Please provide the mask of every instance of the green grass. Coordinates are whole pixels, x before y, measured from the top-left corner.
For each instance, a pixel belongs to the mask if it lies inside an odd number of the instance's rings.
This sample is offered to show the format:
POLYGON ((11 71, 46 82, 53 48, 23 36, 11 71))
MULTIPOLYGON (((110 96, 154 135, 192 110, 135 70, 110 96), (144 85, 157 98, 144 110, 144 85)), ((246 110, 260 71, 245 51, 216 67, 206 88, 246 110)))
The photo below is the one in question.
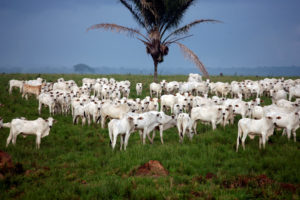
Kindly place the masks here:
MULTIPOLYGON (((85 126, 73 125, 71 116, 63 116, 57 115, 53 117, 58 121, 51 130, 50 135, 42 139, 40 151, 35 149, 35 136, 18 137, 16 146, 5 147, 9 129, 0 129, 0 149, 9 153, 12 157, 14 163, 21 163, 25 172, 8 174, 0 180, 0 199, 130 199, 251 199, 299 199, 300 162, 299 146, 299 129, 297 133, 297 142, 289 141, 278 131, 270 138, 265 150, 258 150, 258 138, 246 140, 246 150, 236 153, 235 148, 237 132, 237 119, 234 125, 225 128, 218 126, 217 130, 213 131, 210 126, 198 125, 198 134, 190 142, 186 137, 183 144, 180 144, 176 128, 171 129, 164 132, 164 146, 160 142, 158 133, 152 146, 148 141, 146 145, 141 144, 137 132, 130 137, 127 152, 119 151, 119 140, 114 152, 109 145, 108 129, 101 129, 99 125, 85 126), (169 172, 169 176, 157 178, 131 176, 131 171, 150 160, 159 160, 169 172), (245 186, 227 187, 225 183, 235 183, 237 178, 242 176, 246 177, 252 180, 245 186), (268 184, 262 184, 251 179, 263 174, 274 181, 268 184), (290 183, 298 188, 293 192, 282 188, 280 183, 290 183), (211 179, 205 179, 207 172, 216 175, 211 179)), ((14 90, 12 95, 8 96, 8 80, 13 79, 28 79, 37 78, 36 74, 10 74, 8 75, 0 75, 0 100, 5 106, 0 108, 0 114, 6 123, 15 117, 24 117, 35 120, 38 116, 37 108, 39 103, 32 97, 27 101, 22 99, 18 90, 14 90)), ((54 81, 63 76, 66 80, 73 79, 80 85, 82 77, 113 77, 117 80, 130 80, 132 85, 131 90, 131 97, 136 99, 135 84, 140 81, 144 84, 142 98, 149 94, 149 83, 154 79, 150 76, 122 75, 103 76, 99 75, 40 75, 48 81, 54 81)), ((211 77, 211 81, 227 81, 248 79, 257 80, 262 77, 211 77)), ((186 81, 188 76, 160 76, 159 79, 186 81)), ((41 116, 46 119, 49 115, 48 110, 44 108, 41 116)), ((270 99, 264 98, 264 104, 270 104, 270 99)))

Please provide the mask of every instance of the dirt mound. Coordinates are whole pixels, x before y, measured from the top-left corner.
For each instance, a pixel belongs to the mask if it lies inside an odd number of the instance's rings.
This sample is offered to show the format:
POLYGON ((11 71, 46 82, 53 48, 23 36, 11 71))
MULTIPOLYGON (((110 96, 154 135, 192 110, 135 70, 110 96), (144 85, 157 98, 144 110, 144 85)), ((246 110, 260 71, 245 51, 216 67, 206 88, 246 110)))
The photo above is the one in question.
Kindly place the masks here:
POLYGON ((138 176, 152 176, 156 177, 163 176, 167 176, 169 173, 163 166, 159 161, 155 160, 150 160, 150 161, 144 164, 137 169, 132 172, 133 175, 138 176))
POLYGON ((14 167, 12 162, 11 157, 8 153, 5 152, 0 150, 0 169, 7 168, 12 168, 14 167))
POLYGON ((11 159, 11 156, 7 153, 3 151, 0 150, 0 179, 3 179, 5 175, 6 174, 12 171, 13 171, 14 167, 13 163, 11 159))

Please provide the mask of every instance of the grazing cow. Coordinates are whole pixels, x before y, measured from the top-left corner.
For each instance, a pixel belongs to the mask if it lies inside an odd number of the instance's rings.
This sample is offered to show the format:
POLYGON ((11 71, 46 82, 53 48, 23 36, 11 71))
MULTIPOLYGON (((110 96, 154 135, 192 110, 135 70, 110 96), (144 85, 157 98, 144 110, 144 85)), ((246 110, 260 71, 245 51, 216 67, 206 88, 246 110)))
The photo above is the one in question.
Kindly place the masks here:
POLYGON ((56 121, 51 117, 49 117, 49 118, 45 120, 41 118, 39 118, 35 120, 17 119, 13 119, 10 124, 10 133, 7 139, 6 148, 12 140, 13 145, 17 144, 16 143, 16 139, 19 134, 22 134, 23 136, 30 135, 36 135, 36 148, 38 149, 40 148, 41 138, 42 138, 49 135, 50 130, 52 126, 56 121))
POLYGON ((263 144, 263 148, 265 148, 265 144, 268 139, 272 134, 273 136, 274 129, 274 125, 272 117, 268 116, 258 120, 247 118, 240 119, 238 123, 238 134, 237 139, 236 152, 238 152, 240 138, 242 140, 242 144, 244 151, 245 149, 245 141, 248 134, 250 138, 250 139, 254 139, 255 136, 259 136, 259 148, 261 148, 261 144, 263 144))

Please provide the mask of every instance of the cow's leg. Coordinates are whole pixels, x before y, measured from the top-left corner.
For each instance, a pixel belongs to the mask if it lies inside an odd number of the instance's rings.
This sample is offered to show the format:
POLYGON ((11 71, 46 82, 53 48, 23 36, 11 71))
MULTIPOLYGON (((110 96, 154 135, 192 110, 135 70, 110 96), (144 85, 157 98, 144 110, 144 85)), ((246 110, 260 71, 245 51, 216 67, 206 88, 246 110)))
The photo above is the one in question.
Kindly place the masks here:
POLYGON ((40 148, 41 138, 41 134, 39 133, 37 133, 36 138, 36 148, 39 149, 40 148))

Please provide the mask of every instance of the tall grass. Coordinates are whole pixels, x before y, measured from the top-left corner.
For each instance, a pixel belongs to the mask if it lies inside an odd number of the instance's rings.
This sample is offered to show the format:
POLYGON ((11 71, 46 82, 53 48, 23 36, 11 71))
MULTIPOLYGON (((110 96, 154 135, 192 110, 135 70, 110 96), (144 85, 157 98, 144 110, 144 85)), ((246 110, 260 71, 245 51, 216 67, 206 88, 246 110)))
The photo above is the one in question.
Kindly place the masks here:
MULTIPOLYGON (((20 198, 25 199, 162 199, 247 199, 251 198, 268 199, 297 199, 299 195, 299 168, 300 164, 299 146, 299 129, 297 133, 297 142, 289 141, 278 131, 270 138, 265 150, 258 150, 258 138, 252 140, 246 139, 246 150, 236 153, 235 148, 237 133, 237 123, 230 125, 225 128, 219 126, 214 132, 209 126, 198 124, 198 133, 191 142, 187 139, 180 145, 176 127, 164 132, 164 145, 160 144, 159 133, 152 144, 141 145, 138 133, 134 133, 130 138, 128 147, 126 152, 119 150, 119 143, 114 151, 109 146, 108 129, 101 129, 99 125, 85 126, 73 125, 71 116, 57 115, 53 117, 58 121, 51 130, 50 135, 42 139, 40 151, 35 149, 35 136, 18 137, 16 146, 10 145, 6 149, 5 144, 9 129, 0 129, 0 149, 9 153, 12 157, 14 163, 21 163, 25 172, 9 174, 0 179, 0 199, 20 198), (159 160, 169 172, 169 176, 157 178, 132 176, 131 171, 150 160, 159 160), (240 176, 255 177, 263 174, 275 181, 271 184, 263 185, 249 184, 244 187, 225 188, 224 182, 232 181, 240 176), (298 185, 296 192, 292 192, 281 187, 281 182, 298 185), (215 175, 210 179, 206 178, 207 172, 215 175)), ((37 78, 36 74, 9 74, 0 76, 0 100, 5 106, 0 108, 0 114, 6 123, 15 117, 24 117, 35 120, 38 116, 38 104, 36 99, 32 97, 27 101, 21 98, 18 90, 14 90, 12 95, 8 94, 8 80, 13 79, 28 79, 37 78)), ((53 81, 62 76, 66 80, 73 79, 80 85, 82 77, 113 77, 117 80, 131 80, 131 97, 136 99, 135 85, 138 81, 144 84, 142 98, 149 94, 149 85, 152 80, 152 76, 120 75, 78 75, 44 74, 40 76, 48 81, 53 81)), ((255 80, 259 77, 211 77, 211 81, 227 81, 249 79, 255 80)), ((185 81, 187 76, 160 76, 159 79, 185 81)), ((49 116, 48 109, 43 109, 41 117, 45 118, 49 116)), ((270 104, 270 99, 264 98, 264 104, 270 104)))

